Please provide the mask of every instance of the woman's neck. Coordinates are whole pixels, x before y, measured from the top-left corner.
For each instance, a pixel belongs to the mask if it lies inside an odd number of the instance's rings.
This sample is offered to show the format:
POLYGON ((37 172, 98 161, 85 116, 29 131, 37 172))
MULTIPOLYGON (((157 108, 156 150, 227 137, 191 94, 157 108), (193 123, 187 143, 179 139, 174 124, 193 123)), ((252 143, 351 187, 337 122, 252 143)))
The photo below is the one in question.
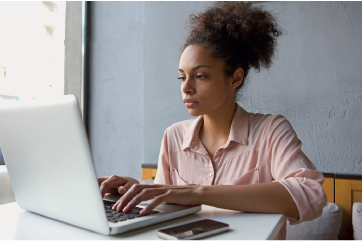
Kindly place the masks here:
POLYGON ((203 125, 201 126, 199 136, 201 140, 207 139, 209 143, 220 144, 220 143, 225 144, 229 136, 232 122, 236 107, 236 103, 233 101, 232 103, 228 103, 215 111, 211 113, 204 115, 203 125))

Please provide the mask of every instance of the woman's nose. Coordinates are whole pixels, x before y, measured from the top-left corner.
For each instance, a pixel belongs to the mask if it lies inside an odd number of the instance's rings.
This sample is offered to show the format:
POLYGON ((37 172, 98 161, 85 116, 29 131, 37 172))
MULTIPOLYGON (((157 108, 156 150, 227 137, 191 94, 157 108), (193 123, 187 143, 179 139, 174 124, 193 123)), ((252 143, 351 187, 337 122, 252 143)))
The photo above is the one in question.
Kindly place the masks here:
POLYGON ((188 94, 192 94, 196 91, 195 90, 190 81, 190 79, 186 79, 183 83, 181 87, 183 93, 188 94))

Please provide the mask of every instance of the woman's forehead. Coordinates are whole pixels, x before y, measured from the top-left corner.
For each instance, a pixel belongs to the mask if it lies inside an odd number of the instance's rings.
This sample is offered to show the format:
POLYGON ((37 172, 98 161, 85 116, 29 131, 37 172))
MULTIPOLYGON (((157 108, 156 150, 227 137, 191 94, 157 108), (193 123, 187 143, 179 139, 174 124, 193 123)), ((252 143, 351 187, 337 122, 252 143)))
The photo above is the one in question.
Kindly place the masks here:
POLYGON ((206 48, 201 45, 191 45, 186 48, 185 49, 180 58, 179 67, 179 69, 191 69, 197 66, 204 65, 202 66, 216 67, 221 64, 222 66, 223 62, 213 57, 206 48))

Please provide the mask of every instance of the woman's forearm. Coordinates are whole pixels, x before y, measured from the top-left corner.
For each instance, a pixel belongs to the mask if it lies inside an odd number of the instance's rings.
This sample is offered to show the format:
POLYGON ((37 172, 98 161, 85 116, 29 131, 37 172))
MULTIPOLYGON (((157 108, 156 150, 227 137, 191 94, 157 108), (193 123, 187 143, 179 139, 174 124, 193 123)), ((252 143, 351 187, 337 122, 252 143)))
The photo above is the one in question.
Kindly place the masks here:
POLYGON ((233 185, 207 186, 197 187, 198 198, 198 202, 204 204, 216 207, 247 212, 276 213, 280 213, 293 218, 299 218, 299 213, 296 204, 287 190, 283 185, 277 182, 267 183, 247 185, 233 185))

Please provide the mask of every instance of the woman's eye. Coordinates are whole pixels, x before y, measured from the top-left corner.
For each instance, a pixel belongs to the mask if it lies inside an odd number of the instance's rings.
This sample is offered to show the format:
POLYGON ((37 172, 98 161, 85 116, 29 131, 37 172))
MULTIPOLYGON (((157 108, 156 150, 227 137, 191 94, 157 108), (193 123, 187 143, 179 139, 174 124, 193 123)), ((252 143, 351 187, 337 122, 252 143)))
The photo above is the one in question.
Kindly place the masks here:
POLYGON ((184 81, 185 79, 185 77, 180 77, 177 79, 184 81))
POLYGON ((198 79, 202 79, 206 77, 205 75, 197 75, 196 78, 198 79))

